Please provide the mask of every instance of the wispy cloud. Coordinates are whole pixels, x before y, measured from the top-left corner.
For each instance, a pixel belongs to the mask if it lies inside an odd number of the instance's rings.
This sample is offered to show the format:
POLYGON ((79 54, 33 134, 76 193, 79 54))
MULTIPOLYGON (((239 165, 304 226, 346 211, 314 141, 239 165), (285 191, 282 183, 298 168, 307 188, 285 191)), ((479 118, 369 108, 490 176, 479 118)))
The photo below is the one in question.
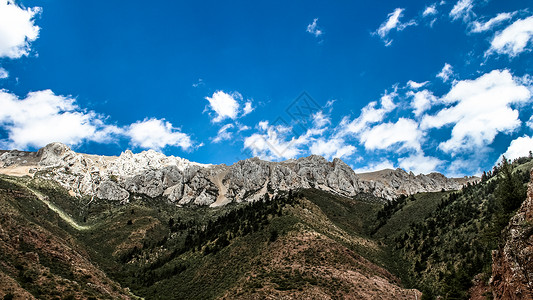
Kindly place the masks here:
POLYGON ((315 37, 319 37, 323 35, 324 33, 322 29, 320 29, 317 23, 318 22, 318 18, 315 18, 312 23, 308 24, 306 31, 307 32, 315 36, 315 37))
POLYGON ((446 63, 442 69, 436 76, 438 78, 442 79, 443 82, 446 82, 452 77, 453 73, 453 68, 450 64, 446 63))
POLYGON ((4 79, 9 77, 9 73, 4 68, 0 67, 0 79, 4 79))
POLYGON ((232 130, 235 126, 234 125, 230 123, 225 125, 218 130, 217 135, 216 137, 212 139, 212 142, 215 143, 219 143, 223 141, 230 140, 233 136, 233 132, 230 131, 231 128, 232 130))
POLYGON ((433 5, 426 6, 422 14, 423 17, 427 17, 436 15, 438 12, 437 7, 436 9, 437 5, 436 3, 431 4, 433 5))
POLYGON ((384 42, 386 46, 390 46, 393 40, 388 37, 390 32, 394 30, 401 31, 410 26, 416 26, 417 22, 413 19, 407 22, 403 23, 399 20, 403 15, 405 9, 401 8, 396 8, 393 12, 389 13, 386 21, 382 23, 378 29, 373 33, 378 35, 384 42))
POLYGON ((470 32, 474 33, 478 33, 488 31, 493 29, 506 21, 511 20, 516 13, 517 12, 512 12, 514 13, 500 13, 495 17, 492 18, 485 22, 473 21, 470 25, 470 32))
POLYGON ((454 6, 450 12, 449 15, 454 21, 460 19, 461 19, 466 22, 467 21, 473 16, 476 16, 473 12, 474 2, 473 0, 459 0, 454 6))

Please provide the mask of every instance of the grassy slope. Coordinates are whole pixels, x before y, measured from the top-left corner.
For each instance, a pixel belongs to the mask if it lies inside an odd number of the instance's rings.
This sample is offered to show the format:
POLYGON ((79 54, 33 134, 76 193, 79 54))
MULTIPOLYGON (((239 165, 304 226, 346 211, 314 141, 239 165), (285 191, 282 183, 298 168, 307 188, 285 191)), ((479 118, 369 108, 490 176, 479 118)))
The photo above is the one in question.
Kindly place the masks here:
POLYGON ((28 189, 20 185, 7 181, 3 175, 0 179, 0 271, 1 275, 0 296, 12 295, 26 299, 31 295, 40 299, 55 299, 60 296, 64 298, 116 299, 121 297, 128 298, 128 292, 106 276, 102 271, 88 260, 84 247, 72 238, 71 228, 42 202, 28 189))

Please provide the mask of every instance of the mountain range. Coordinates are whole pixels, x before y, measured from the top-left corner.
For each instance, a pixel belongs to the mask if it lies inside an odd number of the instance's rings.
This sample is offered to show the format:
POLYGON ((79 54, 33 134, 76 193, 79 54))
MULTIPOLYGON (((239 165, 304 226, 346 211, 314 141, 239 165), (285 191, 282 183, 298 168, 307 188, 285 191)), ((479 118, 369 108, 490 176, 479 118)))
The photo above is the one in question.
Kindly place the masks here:
POLYGON ((533 163, 533 158, 522 158, 511 162, 503 161, 481 177, 448 178, 437 173, 415 175, 400 169, 357 174, 339 158, 329 162, 319 155, 272 163, 252 157, 229 166, 201 164, 149 150, 136 154, 126 151, 117 157, 81 154, 60 143, 52 143, 36 152, 10 150, 0 151, 0 297, 7 299, 328 299, 479 299, 532 299, 532 261, 533 183, 526 189, 533 163))

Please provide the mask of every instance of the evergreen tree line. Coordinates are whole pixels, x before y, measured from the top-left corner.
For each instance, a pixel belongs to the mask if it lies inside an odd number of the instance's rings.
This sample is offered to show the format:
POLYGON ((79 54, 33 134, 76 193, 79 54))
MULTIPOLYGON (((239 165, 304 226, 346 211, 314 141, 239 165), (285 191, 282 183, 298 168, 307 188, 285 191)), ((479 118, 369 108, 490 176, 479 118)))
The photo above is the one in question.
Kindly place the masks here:
MULTIPOLYGON (((219 217, 204 224, 200 224, 196 220, 184 222, 179 218, 170 218, 168 222, 169 232, 185 235, 184 241, 178 245, 169 245, 167 236, 157 243, 141 248, 135 247, 120 258, 121 263, 127 263, 136 257, 140 257, 152 248, 161 246, 167 248, 168 252, 140 268, 132 268, 129 276, 132 280, 131 285, 148 287, 159 281, 179 274, 188 268, 185 264, 172 262, 181 255, 189 251, 200 252, 204 255, 215 254, 230 244, 232 239, 250 234, 260 230, 269 224, 272 218, 282 216, 284 207, 295 203, 301 195, 296 192, 289 191, 288 193, 271 198, 267 195, 260 201, 254 202, 233 210, 219 217)), ((278 235, 278 231, 272 231, 270 235, 270 241, 274 241, 278 235)))
POLYGON ((514 213, 519 207, 526 197, 526 184, 529 180, 529 172, 517 170, 513 170, 515 166, 533 160, 528 157, 516 160, 512 163, 505 158, 492 171, 486 174, 481 182, 467 185, 460 191, 452 193, 442 199, 435 211, 422 221, 411 224, 408 231, 394 240, 394 247, 410 265, 408 272, 411 279, 419 289, 423 290, 425 299, 433 299, 437 294, 446 299, 468 299, 468 290, 471 286, 472 278, 476 275, 483 272, 489 276, 492 263, 491 251, 497 248, 502 241, 501 233, 514 213))

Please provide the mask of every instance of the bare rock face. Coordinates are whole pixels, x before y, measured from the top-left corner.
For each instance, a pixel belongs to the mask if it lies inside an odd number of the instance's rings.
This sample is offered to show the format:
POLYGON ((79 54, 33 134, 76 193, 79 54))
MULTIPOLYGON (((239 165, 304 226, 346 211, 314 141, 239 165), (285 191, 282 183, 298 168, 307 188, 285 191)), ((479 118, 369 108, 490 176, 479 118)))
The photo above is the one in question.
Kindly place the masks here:
POLYGON ((117 201, 126 201, 129 197, 129 192, 124 189, 114 182, 110 180, 104 181, 98 186, 96 196, 101 199, 105 199, 117 201))
POLYGON ((529 183, 527 197, 516 214, 511 220, 508 226, 504 231, 505 239, 505 245, 498 250, 493 251, 493 262, 491 283, 494 299, 533 299, 533 169, 531 172, 531 182, 529 183))
MULTIPOLYGON (((128 201, 131 194, 141 194, 152 198, 161 197, 179 205, 189 204, 219 206, 232 202, 255 201, 262 199, 267 195, 272 196, 281 191, 304 188, 314 188, 349 197, 362 192, 369 193, 387 200, 392 200, 402 194, 411 194, 419 192, 460 189, 464 183, 460 180, 447 178, 437 173, 416 176, 400 169, 379 171, 373 173, 357 174, 343 161, 337 158, 330 162, 324 158, 316 155, 279 162, 269 162, 254 158, 243 160, 230 166, 222 165, 207 165, 191 162, 182 158, 169 156, 150 150, 135 154, 128 150, 124 152, 118 157, 97 156, 77 153, 62 143, 52 143, 32 154, 34 162, 39 171, 36 176, 54 180, 78 195, 87 195, 115 201, 128 201)), ((15 164, 29 154, 22 155, 12 151, 0 154, 0 167, 9 164, 15 164)))

